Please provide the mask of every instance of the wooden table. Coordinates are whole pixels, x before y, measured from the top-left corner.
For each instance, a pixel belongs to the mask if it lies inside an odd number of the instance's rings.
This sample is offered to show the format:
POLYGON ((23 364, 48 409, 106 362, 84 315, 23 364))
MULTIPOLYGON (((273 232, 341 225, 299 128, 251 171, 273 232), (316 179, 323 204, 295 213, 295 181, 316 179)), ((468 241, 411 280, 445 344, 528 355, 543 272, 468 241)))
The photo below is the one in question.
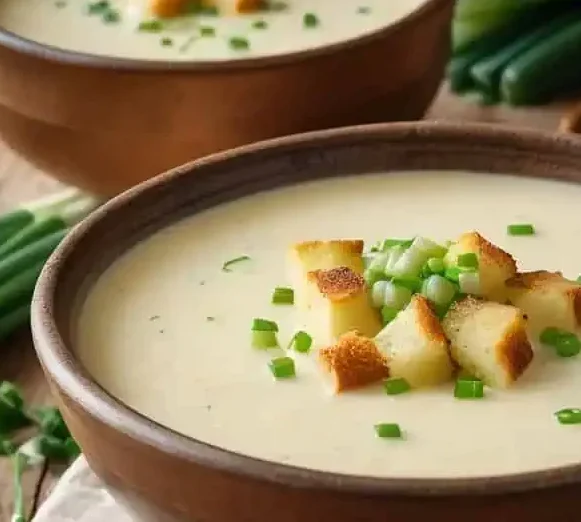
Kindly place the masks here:
MULTIPOLYGON (((510 110, 505 108, 487 107, 479 107, 462 101, 450 95, 443 89, 429 114, 430 119, 498 123, 539 128, 550 130, 556 129, 567 104, 541 108, 510 110)), ((58 190, 60 185, 16 156, 0 142, 0 212, 10 208, 19 203, 58 190)), ((33 350, 29 331, 22 331, 1 348, 0 380, 11 380, 19 384, 25 392, 27 400, 38 404, 51 400, 33 350)), ((9 522, 12 510, 12 482, 10 464, 4 460, 0 464, 0 522, 9 522)), ((39 480, 39 470, 31 470, 25 478, 25 487, 27 498, 31 500, 39 480)), ((56 474, 49 474, 41 485, 42 495, 46 494, 56 479, 56 474)))

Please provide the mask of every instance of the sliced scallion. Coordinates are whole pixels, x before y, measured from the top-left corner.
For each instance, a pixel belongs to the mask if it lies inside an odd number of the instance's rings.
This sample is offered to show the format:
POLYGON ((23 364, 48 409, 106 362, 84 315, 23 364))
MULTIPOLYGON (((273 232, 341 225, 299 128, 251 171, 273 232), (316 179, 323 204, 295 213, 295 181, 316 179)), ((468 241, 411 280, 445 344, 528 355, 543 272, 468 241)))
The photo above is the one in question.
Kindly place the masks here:
POLYGON ((374 283, 371 289, 371 296, 372 304, 375 308, 379 308, 384 305, 385 290, 389 281, 381 280, 374 283))
POLYGON ((459 274, 459 278, 458 282, 460 287, 460 292, 466 294, 473 295, 477 296, 481 294, 480 278, 479 273, 475 272, 463 272, 459 274))
POLYGON ((379 438, 391 438, 402 439, 402 433, 401 429, 399 425, 395 423, 381 423, 374 426, 376 433, 379 438))
POLYGON ((467 253, 457 256, 457 263, 458 267, 464 268, 468 268, 477 269, 479 265, 478 256, 474 253, 467 253))
POLYGON ((407 380, 400 378, 391 378, 383 381, 384 391, 389 395, 398 395, 410 391, 411 387, 407 380))
POLYGON ((401 310, 400 309, 389 306, 386 306, 382 307, 381 311, 383 326, 385 326, 393 321, 397 316, 401 310))
POLYGON ((445 270, 445 266, 443 260, 440 258, 434 258, 429 258, 426 264, 427 269, 430 274, 443 274, 445 270))
POLYGON ((397 245, 390 248, 386 253, 386 261, 383 268, 385 275, 392 278, 395 274, 395 268, 397 264, 403 255, 406 251, 408 247, 404 247, 403 245, 397 245))
POLYGON ((568 331, 553 327, 549 327, 542 331, 539 338, 542 343, 552 347, 560 357, 572 357, 578 355, 581 351, 581 342, 575 334, 568 331))
POLYGON ((535 227, 531 224, 512 224, 507 226, 507 231, 508 235, 517 236, 535 235, 535 227))
POLYGON ((273 376, 277 379, 285 379, 295 377, 296 375, 294 360, 289 357, 282 357, 271 360, 269 363, 269 367, 273 376))
POLYGON ((250 46, 249 40, 243 37, 235 36, 236 37, 231 37, 229 40, 229 46, 234 50, 247 50, 251 47, 250 46))
POLYGON ((554 413, 559 423, 565 425, 570 425, 581 424, 581 409, 577 408, 567 408, 554 413))
POLYGON ((413 244, 413 239, 388 238, 381 241, 377 244, 377 251, 387 252, 391 248, 396 246, 400 246, 404 248, 408 248, 413 244))
POLYGON ((475 378, 467 379, 460 378, 456 381, 454 393, 454 396, 459 399, 479 399, 484 397, 484 386, 483 382, 475 378))
POLYGON ((279 347, 276 332, 271 331, 252 330, 252 346, 259 349, 266 349, 275 348, 279 347))
POLYGON ((158 33, 163 31, 164 27, 163 23, 159 20, 153 19, 151 20, 145 20, 139 23, 138 28, 139 31, 143 32, 158 33))
POLYGON ((232 266, 245 261, 249 261, 251 259, 248 255, 244 255, 229 260, 224 263, 222 267, 222 271, 227 272, 231 272, 231 268, 232 266))
POLYGON ((303 331, 298 331, 300 332, 296 332, 291 341, 288 348, 294 348, 294 350, 300 353, 309 353, 313 341, 310 335, 303 331))
POLYGON ((445 278, 449 280, 454 282, 458 282, 459 281, 459 277, 462 272, 462 270, 457 267, 450 267, 445 270, 444 274, 445 278))
POLYGON ((412 297, 412 290, 408 287, 397 284, 394 280, 393 282, 386 282, 385 289, 384 287, 383 301, 382 305, 393 308, 397 310, 402 310, 408 305, 412 297))
POLYGON ((309 28, 313 28, 318 26, 320 22, 318 17, 316 14, 312 13, 305 13, 303 17, 303 23, 304 27, 309 28))
POLYGON ((421 292, 428 300, 437 305, 447 305, 451 303, 456 293, 456 286, 448 280, 440 275, 434 274, 426 279, 423 283, 421 292))
POLYGON ((260 318, 256 318, 253 320, 252 329, 254 331, 270 331, 277 332, 279 331, 277 323, 273 321, 265 319, 260 318))
POLYGON ((283 304, 290 305, 294 304, 294 291, 292 288, 282 287, 277 287, 274 291, 272 297, 272 304, 283 304))

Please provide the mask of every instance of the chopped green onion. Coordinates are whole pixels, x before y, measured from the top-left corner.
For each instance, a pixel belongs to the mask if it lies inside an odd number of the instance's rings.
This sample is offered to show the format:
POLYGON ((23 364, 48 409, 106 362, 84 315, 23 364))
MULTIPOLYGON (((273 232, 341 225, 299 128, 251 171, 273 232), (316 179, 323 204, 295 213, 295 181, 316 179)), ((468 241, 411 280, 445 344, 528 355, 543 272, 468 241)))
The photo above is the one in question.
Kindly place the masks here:
POLYGON ((253 320, 252 329, 254 331, 270 331, 277 332, 279 331, 278 326, 276 322, 265 319, 260 318, 256 318, 253 320))
POLYGON ((540 337, 541 343, 548 345, 555 349, 557 354, 561 357, 572 357, 578 355, 581 351, 581 342, 575 334, 558 328, 549 327, 542 331, 540 337))
POLYGON ((225 262, 222 267, 222 271, 227 272, 231 272, 231 268, 232 266, 241 262, 248 261, 252 258, 248 257, 250 256, 244 255, 232 259, 225 262))
POLYGON ((449 305, 452 301, 456 293, 456 286, 445 278, 439 275, 434 274, 423 282, 421 293, 429 300, 436 305, 449 305))
POLYGON ((237 37, 231 37, 229 40, 229 44, 232 49, 237 50, 247 50, 250 48, 250 44, 248 40, 243 37, 239 37, 235 36, 237 37))
POLYGON ((385 253, 386 259, 385 264, 383 268, 384 274, 391 278, 395 274, 394 270, 398 262, 406 251, 408 249, 401 245, 397 245, 392 247, 385 253))
POLYGON ((375 245, 376 251, 387 252, 391 248, 396 246, 400 246, 404 248, 408 248, 413 244, 413 239, 405 239, 389 238, 379 242, 375 245))
POLYGON ((152 19, 154 20, 145 20, 139 23, 138 28, 139 31, 144 32, 157 33, 163 31, 164 27, 163 23, 159 20, 152 19))
POLYGON ((274 291, 272 297, 272 304, 287 304, 291 305, 294 304, 294 290, 291 288, 281 287, 277 287, 274 291))
POLYGON ((446 279, 451 280, 449 281, 457 282, 459 281, 459 277, 462 272, 462 270, 457 267, 448 267, 450 268, 446 268, 444 275, 446 279))
POLYGON ((389 256, 387 253, 379 253, 373 257, 369 264, 370 265, 366 268, 370 271, 384 273, 387 262, 388 262, 389 256))
POLYGON ((263 349, 276 348, 279 346, 277 338, 276 332, 272 331, 268 331, 252 330, 252 346, 259 349, 263 349))
POLYGON ((318 26, 319 24, 319 18, 313 13, 305 13, 303 17, 303 23, 304 27, 309 28, 313 28, 318 26))
POLYGON ((204 37, 211 37, 215 36, 216 32, 215 28, 211 26, 200 26, 199 31, 201 36, 204 37))
POLYGON ((479 296, 481 293, 480 278, 479 273, 475 272, 464 272, 459 275, 459 281, 460 292, 466 294, 479 296))
POLYGON ((384 305, 385 290, 389 281, 381 280, 374 283, 371 289, 371 298, 372 304, 375 308, 379 308, 384 305))
POLYGON ((412 290, 408 287, 397 284, 395 280, 391 282, 387 282, 385 286, 383 298, 383 305, 399 310, 403 309, 410 303, 412 296, 412 290))
POLYGON ((361 6, 357 8, 357 14, 361 14, 365 15, 370 13, 371 12, 371 8, 367 6, 361 6))
POLYGON ((507 226, 507 231, 508 235, 516 236, 535 235, 535 229, 532 224, 512 224, 507 226))
POLYGON ((379 281, 386 280, 387 276, 382 272, 372 271, 367 269, 364 273, 364 279, 367 286, 371 288, 375 283, 379 281))
POLYGON ((264 20, 257 20, 253 22, 252 26, 254 29, 263 30, 267 28, 268 26, 267 22, 264 20))
POLYGON ((273 375, 277 379, 283 379, 295 377, 296 374, 294 360, 289 357, 282 357, 271 360, 269 363, 269 367, 273 375))
POLYGON ((389 264, 390 272, 388 275, 395 276, 419 276, 424 264, 432 257, 443 257, 446 252, 445 248, 426 238, 420 237, 416 237, 413 241, 412 245, 405 251, 393 265, 389 264))
POLYGON ((310 335, 303 331, 297 331, 289 343, 288 349, 292 348, 296 351, 300 353, 309 353, 313 341, 310 335))
POLYGON ((478 256, 474 253, 466 253, 458 256, 457 259, 457 263, 458 267, 465 268, 472 268, 477 269, 479 266, 478 256))
POLYGON ((433 274, 443 274, 445 270, 445 266, 443 260, 440 258, 434 258, 429 258, 426 264, 426 270, 428 273, 428 275, 433 274))
POLYGON ((382 318, 383 325, 385 326, 394 320, 397 316, 401 310, 400 309, 388 306, 383 306, 381 310, 382 318))
POLYGON ((110 9, 103 14, 102 19, 105 23, 116 23, 120 21, 121 17, 120 13, 116 10, 110 9))
POLYGON ((392 378, 386 379, 383 383, 386 394, 391 395, 398 395, 410 391, 411 387, 407 380, 400 378, 392 378))
POLYGON ((567 425, 581 424, 581 409, 577 408, 566 408, 568 409, 563 409, 555 413, 555 417, 556 416, 560 424, 567 425))
POLYGON ((377 436, 381 438, 395 438, 399 439, 402 438, 402 433, 399 425, 394 423, 381 423, 374 426, 377 436))
POLYGON ((422 286, 422 281, 419 277, 409 276, 400 276, 398 277, 394 277, 392 280, 393 285, 406 288, 410 290, 411 292, 415 293, 420 291, 422 286))
POLYGON ((454 393, 454 396, 459 399, 479 399, 484 397, 484 385, 482 381, 473 378, 469 380, 459 378, 456 382, 454 393))
POLYGON ((161 45, 165 47, 169 47, 173 46, 173 39, 169 37, 163 37, 160 41, 161 45))

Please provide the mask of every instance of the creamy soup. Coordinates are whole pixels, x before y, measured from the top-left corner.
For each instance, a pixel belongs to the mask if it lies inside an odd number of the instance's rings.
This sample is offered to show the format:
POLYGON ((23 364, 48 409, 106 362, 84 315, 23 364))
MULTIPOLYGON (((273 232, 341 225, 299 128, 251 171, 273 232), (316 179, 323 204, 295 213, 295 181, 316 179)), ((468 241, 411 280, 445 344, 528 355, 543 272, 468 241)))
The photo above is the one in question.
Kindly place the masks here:
POLYGON ((221 14, 217 16, 190 16, 151 24, 147 9, 147 0, 3 0, 0 5, 0 27, 31 40, 61 48, 93 54, 140 59, 173 60, 221 60, 280 54, 315 48, 354 38, 375 31, 400 19, 418 8, 425 0, 288 0, 283 11, 244 15, 232 15, 233 0, 223 0, 219 2, 221 14))
POLYGON ((443 241, 473 228, 516 256, 521 270, 541 269, 558 270, 575 279, 581 270, 581 223, 577 218, 581 187, 555 182, 503 176, 455 173, 408 173, 319 181, 253 196, 215 208, 163 230, 125 254, 100 277, 83 306, 77 334, 78 356, 98 382, 110 393, 143 414, 190 437, 249 456, 319 470, 382 477, 466 477, 510 474, 581 462, 580 426, 560 426, 553 413, 563 408, 581 407, 581 357, 561 360, 538 346, 535 360, 524 376, 507 391, 487 389, 485 400, 461 402, 453 397, 453 383, 393 397, 384 394, 380 385, 334 395, 313 351, 307 355, 288 352, 296 361, 296 379, 275 382, 266 364, 274 354, 250 346, 250 329, 254 316, 277 321, 281 345, 286 345, 297 328, 293 307, 270 304, 273 288, 288 285, 285 262, 289 244, 307 239, 362 238, 368 243, 386 237, 408 237, 419 234, 443 241), (405 435, 403 441, 376 438, 375 423, 399 423, 405 435), (536 225, 536 236, 508 237, 506 225, 526 222, 536 225), (222 271, 223 262, 244 255, 251 259, 232 266, 231 272, 222 271))

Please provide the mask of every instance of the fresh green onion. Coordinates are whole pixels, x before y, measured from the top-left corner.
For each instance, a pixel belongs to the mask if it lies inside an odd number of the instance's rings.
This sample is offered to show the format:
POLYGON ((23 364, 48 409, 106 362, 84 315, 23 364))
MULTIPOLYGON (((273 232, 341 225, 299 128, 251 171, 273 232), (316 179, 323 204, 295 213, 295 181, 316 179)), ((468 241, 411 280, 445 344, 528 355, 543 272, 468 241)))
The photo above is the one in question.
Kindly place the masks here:
POLYGON ((275 322, 258 318, 253 320, 252 331, 252 346, 259 349, 265 349, 274 348, 279 346, 276 333, 278 332, 278 327, 275 322))
POLYGON ((161 21, 156 19, 146 20, 140 22, 138 26, 138 31, 143 32, 154 33, 158 33, 164 31, 164 25, 161 21))
POLYGON ((227 272, 232 272, 231 267, 237 264, 243 262, 248 261, 252 258, 246 255, 244 255, 229 260, 224 263, 222 267, 222 271, 227 272))
POLYGON ((305 13, 303 17, 303 23, 304 27, 309 28, 313 28, 318 26, 320 22, 319 23, 319 18, 313 13, 305 13))
POLYGON ((236 37, 231 37, 229 40, 229 46, 234 50, 247 50, 251 47, 250 46, 249 40, 243 37, 235 36, 236 37))
POLYGON ((413 239, 405 239, 389 238, 379 242, 375 245, 376 251, 386 252, 393 247, 397 246, 399 247, 408 248, 413 244, 413 239))
POLYGON ((581 424, 581 409, 577 408, 566 408, 568 409, 563 409, 555 413, 559 423, 565 425, 570 425, 581 424))
POLYGON ((381 280, 374 283, 371 289, 371 297, 372 305, 376 308, 380 308, 384 303, 385 291, 388 281, 384 280, 381 280))
POLYGON ((381 310, 382 320, 383 326, 385 326, 393 321, 397 316, 401 310, 400 309, 388 306, 383 306, 381 310))
POLYGON ((285 379, 295 377, 296 374, 295 369, 295 364, 293 359, 289 357, 282 357, 271 360, 269 363, 269 367, 273 376, 277 379, 285 379))
POLYGON ((431 258, 426 262, 425 269, 426 275, 437 274, 443 274, 445 270, 444 262, 442 258, 431 258))
POLYGON ((403 309, 410 303, 412 296, 412 291, 409 287, 398 285, 395 280, 387 283, 384 290, 382 306, 383 305, 399 310, 403 309))
POLYGON ((5 434, 9 434, 14 431, 27 426, 32 422, 23 410, 23 400, 20 391, 12 384, 5 381, 0 386, 0 433, 5 434))
POLYGON ((463 272, 459 274, 459 280, 460 292, 464 294, 473 295, 477 296, 481 294, 480 278, 479 273, 475 272, 463 272))
POLYGON ((254 318, 252 325, 252 331, 270 331, 277 332, 279 331, 278 326, 276 322, 265 319, 259 318, 254 318))
POLYGON ((581 351, 581 342, 575 334, 558 328, 549 327, 542 331, 540 337, 540 342, 554 348, 558 356, 566 358, 578 355, 581 351))
POLYGON ((214 27, 210 26, 200 26, 199 31, 201 36, 204 37, 212 37, 216 35, 216 31, 214 27))
POLYGON ((411 387, 407 380, 400 378, 391 378, 383 381, 384 391, 389 395, 398 395, 410 391, 411 387))
POLYGON ((452 301, 456 293, 456 286, 445 278, 439 275, 434 274, 428 278, 423 283, 421 292, 428 300, 437 305, 449 305, 452 301))
POLYGON ((420 291, 422 286, 422 281, 419 277, 411 276, 397 276, 392 279, 393 285, 406 288, 410 290, 411 292, 415 293, 420 291))
POLYGON ((457 267, 450 267, 445 270, 444 274, 445 278, 451 281, 455 282, 459 282, 459 277, 462 272, 462 270, 457 267))
POLYGON ((394 423, 381 423, 374 426, 376 433, 379 438, 391 438, 402 439, 402 433, 401 429, 399 425, 394 423))
POLYGON ((312 337, 304 331, 298 331, 293 337, 289 345, 288 349, 292 348, 296 351, 300 353, 307 353, 309 352, 313 342, 312 337))
POLYGON ((286 304, 290 305, 294 304, 294 290, 291 288, 281 287, 277 287, 274 291, 272 297, 272 304, 286 304))
POLYGON ((507 226, 507 231, 508 235, 517 236, 535 235, 535 227, 531 224, 512 224, 507 226))
POLYGON ((267 28, 268 26, 267 22, 264 20, 257 20, 252 23, 252 28, 259 30, 263 30, 267 28))
POLYGON ((482 381, 473 378, 469 380, 460 378, 456 381, 454 393, 454 396, 459 399, 479 399, 484 397, 484 385, 482 381))
POLYGON ((405 252, 406 252, 407 248, 402 245, 396 245, 385 252, 386 260, 383 270, 386 276, 391 277, 396 276, 395 269, 397 264, 405 252))
POLYGON ((458 267, 463 268, 468 268, 477 269, 479 266, 478 256, 474 253, 466 253, 458 256, 457 259, 457 263, 458 267))
POLYGON ((393 266, 389 275, 401 277, 404 276, 419 276, 424 265, 430 257, 435 257, 442 258, 446 252, 445 248, 426 238, 420 237, 416 237, 411 245, 399 258, 393 266))
POLYGON ((376 272, 384 273, 387 262, 389 257, 388 253, 377 253, 369 263, 367 270, 371 271, 376 272))
POLYGON ((71 436, 70 432, 64 420, 60 411, 55 407, 44 407, 35 409, 31 414, 31 416, 35 421, 43 434, 51 436, 64 441, 71 436))
POLYGON ((13 472, 14 501, 13 512, 11 522, 26 522, 27 520, 24 496, 22 483, 23 473, 28 463, 27 457, 23 453, 16 452, 11 457, 13 472))
POLYGON ((365 283, 366 283, 367 287, 371 288, 377 281, 387 280, 387 276, 382 272, 373 271, 369 270, 366 270, 363 275, 365 283))

